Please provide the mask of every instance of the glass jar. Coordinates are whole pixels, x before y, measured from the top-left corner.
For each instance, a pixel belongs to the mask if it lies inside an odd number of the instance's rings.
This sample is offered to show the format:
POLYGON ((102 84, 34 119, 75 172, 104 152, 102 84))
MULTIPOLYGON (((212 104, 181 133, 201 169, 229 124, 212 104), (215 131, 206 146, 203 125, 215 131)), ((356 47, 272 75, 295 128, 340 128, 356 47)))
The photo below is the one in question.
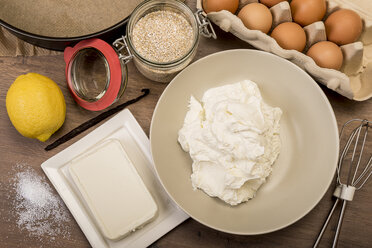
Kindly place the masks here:
POLYGON ((115 49, 102 40, 94 38, 82 41, 73 47, 67 47, 64 52, 64 57, 66 64, 66 78, 68 87, 74 99, 79 105, 88 110, 97 111, 105 109, 117 101, 123 94, 127 85, 128 79, 127 66, 119 59, 119 55, 115 49))
POLYGON ((143 75, 151 80, 159 82, 170 82, 176 74, 185 68, 193 59, 197 51, 200 35, 216 38, 214 31, 211 24, 200 9, 195 14, 184 3, 177 0, 149 0, 141 3, 132 13, 127 25, 126 34, 116 40, 112 46, 105 42, 97 38, 81 41, 73 47, 66 48, 64 52, 64 57, 66 64, 66 77, 68 86, 72 95, 77 103, 81 106, 87 109, 96 111, 105 109, 119 99, 124 92, 128 81, 128 74, 126 64, 133 60, 136 67, 143 75), (171 11, 183 17, 191 26, 193 35, 191 48, 181 56, 167 62, 158 62, 147 59, 138 51, 133 43, 133 30, 138 21, 146 15, 156 11, 171 11))
POLYGON ((197 51, 199 40, 199 27, 198 22, 193 12, 183 3, 179 1, 159 0, 155 0, 151 1, 146 1, 139 5, 133 12, 130 18, 127 26, 125 38, 127 42, 128 48, 131 52, 133 56, 133 60, 138 70, 145 76, 153 81, 162 82, 169 82, 174 76, 188 65, 193 59, 197 51), (136 48, 133 41, 133 30, 140 19, 154 11, 168 11, 176 13, 182 16, 187 22, 191 26, 193 34, 192 38, 193 40, 190 49, 182 56, 174 60, 163 63, 146 59, 136 48))

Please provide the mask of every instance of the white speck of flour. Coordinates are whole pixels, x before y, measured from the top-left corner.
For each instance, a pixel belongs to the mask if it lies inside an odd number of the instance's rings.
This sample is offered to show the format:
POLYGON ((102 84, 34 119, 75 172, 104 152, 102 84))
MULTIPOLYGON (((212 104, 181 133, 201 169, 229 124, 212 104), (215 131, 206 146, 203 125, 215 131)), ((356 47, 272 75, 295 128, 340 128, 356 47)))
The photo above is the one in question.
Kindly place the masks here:
POLYGON ((12 183, 16 193, 14 201, 14 205, 17 225, 19 229, 28 231, 31 236, 42 236, 46 235, 54 237, 58 236, 62 236, 66 238, 70 237, 70 233, 66 224, 71 219, 61 199, 53 193, 52 189, 42 176, 37 174, 34 170, 27 168, 16 173, 12 183))

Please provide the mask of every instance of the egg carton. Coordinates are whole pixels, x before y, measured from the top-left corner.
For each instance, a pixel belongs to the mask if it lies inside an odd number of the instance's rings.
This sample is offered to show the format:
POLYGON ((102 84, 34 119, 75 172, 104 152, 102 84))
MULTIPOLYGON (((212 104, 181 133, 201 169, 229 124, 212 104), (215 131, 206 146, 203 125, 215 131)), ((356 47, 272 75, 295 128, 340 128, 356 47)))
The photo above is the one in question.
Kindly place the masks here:
MULTIPOLYGON (((303 69, 308 73, 317 81, 325 85, 329 88, 350 99, 362 101, 372 98, 372 7, 371 0, 327 0, 327 11, 323 20, 304 27, 305 32, 307 36, 307 41, 305 51, 312 45, 316 43, 327 39, 325 29, 324 20, 332 13, 337 10, 342 8, 351 9, 357 12, 363 20, 363 31, 361 36, 357 42, 341 46, 344 57, 343 65, 340 71, 320 67, 316 65, 313 59, 303 53, 293 50, 288 50, 281 48, 275 40, 263 32, 246 28, 242 22, 236 15, 224 10, 217 12, 212 12, 207 14, 208 18, 223 30, 231 33, 237 37, 247 42, 258 49, 272 53, 288 60, 294 63, 303 69)), ((281 23, 285 22, 292 21, 290 6, 288 1, 283 1, 270 8, 273 18, 273 22, 272 29, 281 23)), ((258 0, 240 0, 238 12, 245 5, 251 3, 258 2, 258 0)), ((197 0, 197 8, 202 9, 202 0, 197 0)))

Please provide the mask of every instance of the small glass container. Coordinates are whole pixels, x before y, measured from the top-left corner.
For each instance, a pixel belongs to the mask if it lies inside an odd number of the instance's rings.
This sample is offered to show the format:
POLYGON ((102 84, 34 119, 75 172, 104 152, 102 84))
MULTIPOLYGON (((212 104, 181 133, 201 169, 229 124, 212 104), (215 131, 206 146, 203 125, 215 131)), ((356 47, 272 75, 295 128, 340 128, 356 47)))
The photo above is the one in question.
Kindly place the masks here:
POLYGON ((125 90, 128 79, 127 63, 133 60, 137 68, 143 75, 151 80, 159 82, 170 82, 176 74, 185 68, 193 59, 197 51, 200 35, 216 38, 214 31, 210 22, 200 9, 195 14, 184 3, 177 0, 150 0, 140 3, 132 13, 127 25, 126 34, 119 38, 111 45, 97 38, 81 41, 73 47, 67 47, 64 52, 64 57, 66 64, 66 77, 68 86, 72 95, 77 103, 86 109, 96 111, 105 109, 118 100, 125 90), (151 61, 138 52, 133 42, 133 30, 138 21, 146 15, 156 11, 171 11, 183 17, 190 25, 193 33, 191 46, 183 55, 167 62, 163 62, 151 61))
POLYGON ((155 0, 151 1, 146 1, 139 5, 133 12, 127 26, 125 39, 126 39, 128 47, 133 56, 133 60, 138 70, 146 77, 154 81, 161 82, 168 82, 172 80, 174 76, 188 65, 193 59, 197 51, 199 40, 199 25, 194 13, 183 3, 179 1, 159 0, 155 0), (193 40, 189 50, 185 54, 178 58, 165 63, 154 61, 147 59, 137 51, 133 41, 133 30, 139 20, 150 13, 157 11, 168 11, 176 13, 182 16, 192 28, 193 34, 192 38, 193 40))
POLYGON ((72 95, 76 102, 85 109, 96 111, 102 110, 108 107, 117 101, 123 94, 127 85, 128 79, 127 66, 119 59, 119 55, 115 49, 102 40, 94 38, 82 41, 73 47, 67 47, 64 52, 64 57, 66 64, 66 76, 67 84, 72 95))

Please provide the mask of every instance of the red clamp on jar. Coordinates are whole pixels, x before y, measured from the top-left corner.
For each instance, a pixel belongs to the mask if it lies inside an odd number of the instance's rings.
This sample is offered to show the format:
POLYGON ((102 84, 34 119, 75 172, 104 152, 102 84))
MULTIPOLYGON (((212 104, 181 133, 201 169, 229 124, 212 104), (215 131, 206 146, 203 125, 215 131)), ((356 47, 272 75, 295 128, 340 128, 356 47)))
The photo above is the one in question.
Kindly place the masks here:
POLYGON ((151 80, 159 82, 168 82, 172 80, 175 75, 186 67, 193 59, 196 53, 200 34, 206 37, 210 37, 217 38, 211 24, 205 15, 199 10, 194 14, 187 5, 177 0, 149 0, 139 4, 132 13, 127 25, 126 31, 126 35, 118 39, 111 45, 99 39, 94 38, 80 42, 73 47, 66 48, 64 52, 64 57, 66 64, 66 77, 68 86, 72 95, 77 103, 84 108, 89 110, 96 111, 102 110, 108 107, 118 100, 124 92, 128 81, 127 63, 133 60, 137 68, 143 75, 151 80), (168 61, 157 61, 145 56, 137 48, 134 41, 133 31, 140 20, 150 14, 157 11, 164 13, 173 13, 176 18, 183 18, 190 25, 192 34, 192 41, 188 50, 183 55, 168 61))

